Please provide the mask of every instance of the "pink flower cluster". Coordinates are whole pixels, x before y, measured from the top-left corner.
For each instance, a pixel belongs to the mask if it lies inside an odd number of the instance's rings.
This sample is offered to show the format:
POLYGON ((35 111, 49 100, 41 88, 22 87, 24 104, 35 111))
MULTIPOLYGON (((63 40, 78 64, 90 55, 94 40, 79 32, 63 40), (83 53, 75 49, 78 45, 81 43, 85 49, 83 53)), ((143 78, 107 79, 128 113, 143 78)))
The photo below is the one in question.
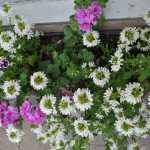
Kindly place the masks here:
POLYGON ((75 19, 78 21, 79 27, 82 31, 91 31, 92 27, 92 25, 95 26, 97 25, 97 21, 96 19, 102 14, 102 10, 101 7, 98 6, 98 2, 97 1, 93 1, 95 2, 92 2, 90 6, 89 5, 88 9, 85 9, 82 5, 82 8, 77 8, 76 10, 76 14, 75 19))
POLYGON ((6 102, 2 102, 0 105, 0 121, 3 127, 5 127, 9 125, 9 124, 13 124, 15 126, 18 124, 19 120, 18 109, 12 106, 7 106, 7 103, 6 102))
POLYGON ((32 103, 26 100, 25 100, 21 107, 20 108, 20 113, 22 117, 23 118, 30 124, 34 124, 38 125, 42 124, 45 120, 46 118, 46 114, 43 113, 40 109, 39 105, 38 104, 36 108, 34 111, 32 103))

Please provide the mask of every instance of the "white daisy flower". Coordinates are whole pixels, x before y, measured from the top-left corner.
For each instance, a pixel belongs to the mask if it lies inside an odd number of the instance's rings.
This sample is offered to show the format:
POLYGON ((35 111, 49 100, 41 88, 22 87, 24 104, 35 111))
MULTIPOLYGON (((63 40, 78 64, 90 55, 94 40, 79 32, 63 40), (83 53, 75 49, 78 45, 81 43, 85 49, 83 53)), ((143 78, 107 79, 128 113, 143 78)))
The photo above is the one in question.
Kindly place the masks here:
POLYGON ((125 43, 121 43, 123 44, 118 44, 118 49, 122 50, 123 52, 123 50, 127 52, 132 48, 127 44, 125 43))
POLYGON ((46 115, 55 114, 57 113, 55 105, 56 101, 56 97, 54 95, 50 94, 51 95, 47 95, 43 96, 41 100, 39 105, 42 112, 44 112, 46 115))
POLYGON ((150 43, 150 28, 143 28, 145 29, 141 29, 140 34, 140 38, 142 41, 146 41, 150 43))
POLYGON ((81 66, 84 70, 85 67, 86 69, 87 63, 83 63, 81 66))
POLYGON ((130 27, 123 29, 123 30, 120 34, 120 39, 122 43, 125 43, 129 45, 131 44, 132 45, 135 41, 136 43, 136 41, 139 37, 139 33, 137 29, 135 28, 137 27, 130 28, 132 27, 130 27))
POLYGON ((126 101, 131 104, 135 105, 137 103, 141 102, 141 97, 143 96, 143 92, 144 90, 140 85, 140 83, 129 83, 128 85, 127 83, 125 90, 121 92, 121 100, 120 98, 121 102, 126 101))
POLYGON ((96 118, 101 120, 101 118, 102 120, 104 116, 98 113, 95 113, 96 118))
POLYGON ((103 111, 104 111, 107 116, 108 114, 112 108, 109 102, 105 101, 104 101, 103 105, 101 107, 103 111))
POLYGON ((94 62, 90 62, 88 63, 89 67, 95 67, 95 66, 94 62))
POLYGON ((108 139, 109 144, 110 146, 110 150, 118 150, 118 149, 117 145, 113 139, 108 139))
POLYGON ((40 134, 42 131, 42 126, 40 125, 32 124, 34 125, 30 125, 30 127, 31 131, 37 134, 40 134))
POLYGON ((44 144, 48 142, 49 138, 46 137, 46 132, 41 132, 37 134, 37 140, 43 143, 44 144))
POLYGON ((121 134, 125 136, 129 136, 129 138, 132 134, 133 136, 134 131, 133 133, 134 129, 133 131, 133 125, 134 127, 132 120, 131 119, 121 118, 115 122, 115 126, 116 130, 117 131, 121 134))
POLYGON ((2 88, 4 93, 5 93, 7 99, 11 99, 15 98, 19 95, 20 89, 21 88, 20 85, 20 81, 11 80, 9 81, 5 81, 3 85, 0 87, 2 88))
POLYGON ((74 94, 73 98, 76 108, 80 110, 80 111, 84 111, 90 109, 93 104, 92 101, 93 103, 93 94, 91 94, 89 89, 82 89, 78 88, 76 92, 74 94))
POLYGON ((8 3, 5 3, 0 10, 0 15, 3 17, 7 17, 9 19, 12 13, 13 9, 8 3))
POLYGON ((150 50, 150 42, 145 41, 141 41, 137 43, 137 48, 143 51, 147 51, 150 50))
POLYGON ((57 138, 52 138, 50 141, 51 150, 59 150, 64 148, 66 144, 66 142, 67 142, 65 137, 60 137, 62 138, 59 138, 55 139, 57 138))
POLYGON ((145 150, 145 148, 140 146, 138 143, 133 143, 128 146, 128 150, 145 150))
POLYGON ((92 31, 84 33, 83 38, 83 44, 88 47, 93 47, 99 44, 100 43, 99 34, 97 31, 92 31))
POLYGON ((89 77, 92 78, 94 83, 99 86, 102 87, 108 82, 110 77, 110 73, 108 69, 106 68, 98 67, 98 69, 96 69, 91 73, 89 77))
POLYGON ((74 125, 75 130, 76 134, 77 134, 83 137, 87 137, 88 136, 90 132, 88 128, 88 124, 87 121, 83 120, 83 118, 79 118, 78 120, 75 120, 74 125))
POLYGON ((45 72, 38 71, 40 72, 35 72, 30 78, 30 84, 32 85, 34 89, 38 90, 42 90, 47 87, 48 79, 44 73, 45 72))
POLYGON ((134 125, 135 123, 134 130, 136 136, 140 136, 144 134, 149 131, 150 127, 150 120, 145 117, 147 116, 143 117, 145 116, 137 116, 133 119, 134 125))
POLYGON ((63 96, 60 102, 59 108, 60 112, 64 115, 70 115, 73 110, 73 107, 71 105, 72 102, 68 96, 63 96))
POLYGON ((15 20, 14 30, 17 35, 21 37, 26 36, 27 36, 27 39, 31 39, 34 35, 33 30, 32 32, 32 28, 34 28, 34 26, 32 25, 28 25, 25 19, 23 18, 25 17, 20 17, 20 18, 15 20))
POLYGON ((113 109, 114 112, 117 119, 119 120, 119 119, 124 117, 123 110, 124 109, 120 108, 115 107, 115 109, 113 109))
POLYGON ((10 31, 3 31, 2 33, 1 31, 0 38, 0 46, 6 51, 11 52, 9 53, 14 53, 17 51, 14 49, 12 49, 14 43, 17 39, 16 35, 14 35, 14 33, 10 31))
POLYGON ((150 8, 145 14, 144 19, 149 27, 150 25, 150 8))
POLYGON ((122 64, 123 60, 122 58, 123 54, 122 51, 118 50, 117 50, 114 55, 115 56, 111 56, 111 60, 109 61, 112 65, 111 66, 111 70, 115 72, 120 71, 118 70, 122 67, 120 66, 124 64, 122 64))
POLYGON ((22 137, 24 133, 19 131, 19 130, 12 125, 9 125, 7 129, 6 128, 6 133, 10 142, 15 143, 19 143, 21 141, 21 137, 22 137))

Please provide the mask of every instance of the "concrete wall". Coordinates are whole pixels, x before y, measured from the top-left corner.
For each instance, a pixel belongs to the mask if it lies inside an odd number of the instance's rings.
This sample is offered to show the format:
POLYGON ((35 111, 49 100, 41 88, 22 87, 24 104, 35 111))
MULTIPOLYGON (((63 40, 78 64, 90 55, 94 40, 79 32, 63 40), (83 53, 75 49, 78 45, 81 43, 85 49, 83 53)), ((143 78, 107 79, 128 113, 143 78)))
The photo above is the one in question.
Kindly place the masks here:
MULTIPOLYGON (((15 9, 15 13, 18 14, 22 14, 27 17, 27 20, 31 23, 46 23, 67 22, 71 14, 74 14, 74 10, 73 8, 74 4, 74 0, 7 0, 13 7, 15 9)), ((106 19, 114 19, 133 18, 139 18, 143 16, 146 10, 150 9, 150 0, 109 0, 109 1, 105 10, 104 8, 104 13, 106 17, 106 19)), ((0 5, 7 1, 5 0, 0 0, 0 5)), ((3 19, 5 24, 7 24, 7 22, 3 19)))

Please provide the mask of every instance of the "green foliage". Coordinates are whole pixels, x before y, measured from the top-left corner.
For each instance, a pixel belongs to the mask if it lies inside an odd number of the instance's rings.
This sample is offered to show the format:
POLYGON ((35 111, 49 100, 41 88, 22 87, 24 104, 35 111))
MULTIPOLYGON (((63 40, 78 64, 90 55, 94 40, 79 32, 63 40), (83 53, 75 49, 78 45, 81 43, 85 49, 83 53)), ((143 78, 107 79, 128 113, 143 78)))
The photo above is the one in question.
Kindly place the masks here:
POLYGON ((99 5, 103 8, 107 7, 106 6, 106 2, 107 4, 108 0, 98 0, 99 5))

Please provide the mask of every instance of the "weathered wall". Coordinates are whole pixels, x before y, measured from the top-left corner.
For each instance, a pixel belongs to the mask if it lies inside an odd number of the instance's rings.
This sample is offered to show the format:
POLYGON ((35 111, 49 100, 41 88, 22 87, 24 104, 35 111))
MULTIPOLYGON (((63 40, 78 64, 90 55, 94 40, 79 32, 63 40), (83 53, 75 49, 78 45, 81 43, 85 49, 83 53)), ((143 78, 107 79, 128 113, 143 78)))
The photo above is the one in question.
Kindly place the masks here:
MULTIPOLYGON (((62 32, 65 26, 66 26, 69 19, 69 16, 75 13, 74 8, 73 10, 74 4, 74 0, 7 0, 12 6, 14 9, 16 14, 20 14, 24 15, 27 19, 28 23, 31 23, 35 24, 36 29, 45 32, 62 32)), ((107 2, 107 6, 104 10, 104 13, 106 17, 106 21, 104 22, 102 27, 101 30, 116 30, 121 29, 127 26, 145 26, 145 22, 142 18, 145 13, 150 7, 150 0, 109 0, 108 4, 107 2)), ((8 25, 8 23, 5 18, 4 20, 3 18, 3 25, 8 25)), ((3 0, 0 0, 0 5, 7 1, 3 0)))

